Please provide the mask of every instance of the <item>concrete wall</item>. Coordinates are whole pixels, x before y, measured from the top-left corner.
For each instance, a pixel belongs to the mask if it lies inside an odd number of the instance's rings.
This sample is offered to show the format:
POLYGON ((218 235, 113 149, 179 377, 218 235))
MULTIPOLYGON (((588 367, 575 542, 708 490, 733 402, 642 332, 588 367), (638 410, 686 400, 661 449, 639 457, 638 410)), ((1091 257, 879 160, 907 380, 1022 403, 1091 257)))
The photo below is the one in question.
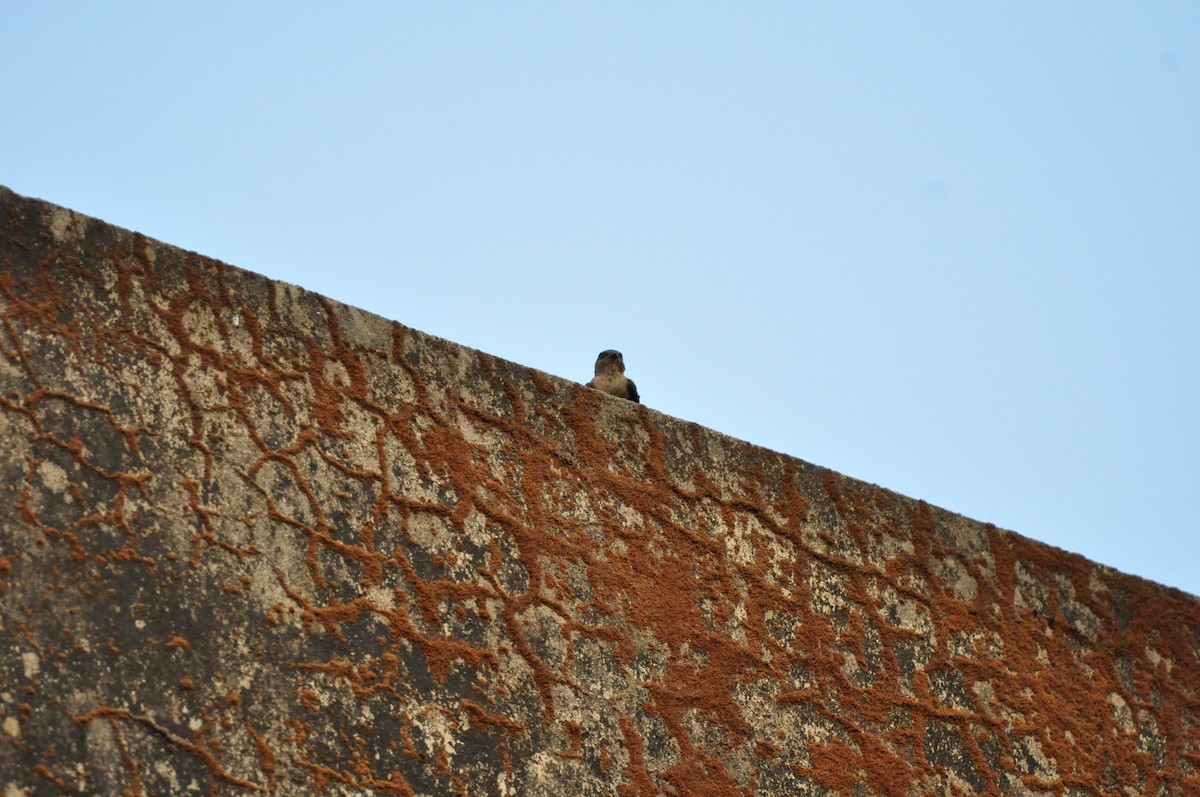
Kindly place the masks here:
MULTIPOLYGON (((1005 531, 411 329, 303 291, 0 189, 0 787, 5 794, 120 794, 677 795, 1200 794, 1200 601, 1005 531)), ((596 353, 580 352, 581 374, 596 353)))

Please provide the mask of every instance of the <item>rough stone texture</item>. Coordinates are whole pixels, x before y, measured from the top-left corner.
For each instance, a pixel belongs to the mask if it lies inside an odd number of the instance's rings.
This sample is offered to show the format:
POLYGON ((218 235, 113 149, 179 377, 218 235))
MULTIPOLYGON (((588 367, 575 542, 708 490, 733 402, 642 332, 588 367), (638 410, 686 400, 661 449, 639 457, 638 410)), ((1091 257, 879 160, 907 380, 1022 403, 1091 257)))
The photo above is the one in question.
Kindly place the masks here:
POLYGON ((893 493, 502 360, 39 201, 0 190, 0 781, 4 794, 147 794, 651 795, 1200 794, 1200 600, 893 493))

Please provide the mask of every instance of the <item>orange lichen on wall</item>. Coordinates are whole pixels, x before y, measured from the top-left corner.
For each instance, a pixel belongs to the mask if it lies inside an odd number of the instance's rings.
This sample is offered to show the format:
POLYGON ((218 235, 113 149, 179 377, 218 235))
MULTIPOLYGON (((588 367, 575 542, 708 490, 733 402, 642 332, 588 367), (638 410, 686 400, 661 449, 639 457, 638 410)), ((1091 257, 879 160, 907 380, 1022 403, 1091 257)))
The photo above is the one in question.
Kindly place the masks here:
POLYGON ((4 191, 0 243, 0 478, 0 636, 13 654, 0 658, 0 746, 0 783, 33 792, 166 793, 191 784, 210 793, 557 794, 683 795, 1182 794, 1200 788, 1200 603, 1194 597, 1115 572, 1079 557, 568 382, 448 343, 335 302, 4 191))

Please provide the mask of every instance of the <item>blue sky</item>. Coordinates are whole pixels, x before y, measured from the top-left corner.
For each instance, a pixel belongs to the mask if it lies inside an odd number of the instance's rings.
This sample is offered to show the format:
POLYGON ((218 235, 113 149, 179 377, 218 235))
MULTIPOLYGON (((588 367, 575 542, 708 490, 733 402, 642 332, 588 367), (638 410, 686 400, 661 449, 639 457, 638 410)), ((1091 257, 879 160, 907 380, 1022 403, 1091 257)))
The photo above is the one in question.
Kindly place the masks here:
POLYGON ((541 370, 584 382, 598 350, 620 348, 648 406, 1198 594, 1200 587, 1200 3, 504 3, 45 3, 9 4, 0 27, 0 183, 541 370))

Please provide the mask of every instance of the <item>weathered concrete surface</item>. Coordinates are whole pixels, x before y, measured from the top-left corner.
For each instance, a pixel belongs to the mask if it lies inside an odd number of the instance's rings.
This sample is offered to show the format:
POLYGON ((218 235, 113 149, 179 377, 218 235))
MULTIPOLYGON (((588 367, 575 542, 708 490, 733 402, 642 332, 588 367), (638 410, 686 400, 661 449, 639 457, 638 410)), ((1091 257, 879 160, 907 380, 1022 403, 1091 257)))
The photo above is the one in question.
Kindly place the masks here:
POLYGON ((6 190, 0 200, 0 779, 5 795, 64 793, 630 795, 1200 794, 1200 601, 1018 536, 469 349, 6 190))

